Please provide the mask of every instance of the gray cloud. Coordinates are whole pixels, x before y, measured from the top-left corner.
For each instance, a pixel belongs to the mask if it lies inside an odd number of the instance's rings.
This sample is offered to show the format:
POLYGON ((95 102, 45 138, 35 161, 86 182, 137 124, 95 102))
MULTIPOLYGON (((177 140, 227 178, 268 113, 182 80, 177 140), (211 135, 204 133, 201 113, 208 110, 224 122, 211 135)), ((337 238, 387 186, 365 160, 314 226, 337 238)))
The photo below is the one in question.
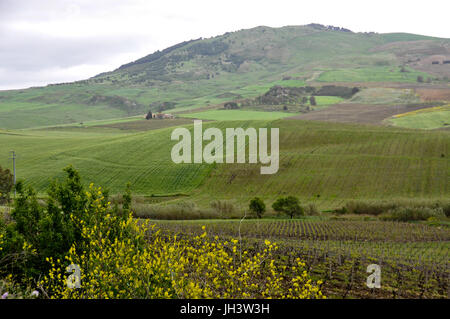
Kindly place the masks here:
POLYGON ((92 76, 98 73, 110 70, 150 52, 148 52, 152 42, 157 43, 151 36, 140 33, 108 32, 111 25, 108 21, 103 22, 101 16, 110 14, 114 10, 120 13, 120 2, 113 5, 112 1, 68 1, 42 0, 38 1, 6 0, 0 0, 0 90, 4 89, 24 87, 31 85, 42 85, 63 81, 70 81, 82 79, 92 76), (80 32, 74 35, 65 36, 61 30, 48 30, 52 24, 71 30, 80 28, 80 32), (93 28, 82 29, 84 21, 94 22, 93 28), (81 70, 77 75, 77 67, 81 70), (96 16, 99 20, 95 23, 96 16), (101 8, 109 8, 107 11, 101 8))
POLYGON ((138 36, 133 37, 127 36, 90 37, 70 39, 66 38, 29 34, 25 32, 14 32, 1 35, 0 50, 0 60, 3 67, 20 71, 27 70, 38 70, 51 67, 69 67, 85 63, 95 64, 102 63, 111 58, 111 55, 132 52, 141 47, 142 39, 138 36))

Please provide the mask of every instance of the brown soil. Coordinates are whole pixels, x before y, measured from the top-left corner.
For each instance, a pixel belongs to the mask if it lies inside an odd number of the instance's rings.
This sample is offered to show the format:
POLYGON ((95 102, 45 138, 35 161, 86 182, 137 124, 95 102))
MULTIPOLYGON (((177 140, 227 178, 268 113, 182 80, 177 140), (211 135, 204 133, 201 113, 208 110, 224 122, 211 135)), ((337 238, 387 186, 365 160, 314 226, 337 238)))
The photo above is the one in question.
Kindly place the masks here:
POLYGON ((397 114, 413 111, 419 109, 425 108, 431 106, 420 106, 394 105, 396 106, 388 105, 376 105, 354 104, 338 104, 327 108, 307 113, 286 118, 284 119, 296 119, 307 120, 324 121, 335 122, 352 123, 375 124, 380 124, 385 119, 397 114))
POLYGON ((116 123, 96 126, 96 127, 113 128, 123 130, 143 131, 160 129, 163 128, 181 125, 190 124, 194 121, 191 119, 175 118, 177 119, 161 119, 141 120, 126 122, 116 123))
POLYGON ((446 89, 428 88, 418 88, 415 90, 422 100, 427 101, 450 101, 450 88, 446 89))

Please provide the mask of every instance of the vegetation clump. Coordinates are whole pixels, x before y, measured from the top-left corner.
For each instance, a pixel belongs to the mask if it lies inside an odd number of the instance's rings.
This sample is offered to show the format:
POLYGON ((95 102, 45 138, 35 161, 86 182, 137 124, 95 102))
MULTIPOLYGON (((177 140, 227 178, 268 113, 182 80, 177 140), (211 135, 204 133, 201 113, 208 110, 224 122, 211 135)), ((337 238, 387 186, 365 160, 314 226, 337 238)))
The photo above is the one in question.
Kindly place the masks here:
POLYGON ((19 196, 12 212, 12 222, 7 223, 2 220, 0 226, 0 264, 1 292, 6 296, 36 296, 35 292, 28 294, 30 285, 38 288, 37 294, 46 298, 245 298, 325 298, 320 290, 321 281, 314 282, 309 275, 303 262, 299 259, 289 266, 280 264, 272 255, 279 247, 266 239, 261 250, 242 250, 237 239, 222 240, 208 237, 204 226, 202 234, 181 236, 162 231, 148 221, 142 222, 132 217, 130 186, 122 199, 122 211, 113 208, 108 200, 108 192, 91 184, 87 190, 83 187, 78 172, 69 166, 65 170, 67 177, 64 182, 54 182, 50 188, 46 205, 38 203, 35 192, 19 183, 17 189, 19 196))
POLYGON ((257 218, 262 218, 262 216, 264 213, 266 209, 266 207, 264 201, 258 197, 254 197, 250 202, 249 207, 250 211, 256 214, 257 218))
POLYGON ((9 202, 10 198, 10 193, 14 185, 13 179, 13 175, 11 173, 9 169, 3 169, 0 165, 0 204, 6 203, 9 202))
POLYGON ((289 216, 291 219, 295 216, 299 216, 304 215, 304 211, 302 207, 300 206, 298 198, 297 198, 293 196, 288 196, 286 197, 281 197, 276 200, 273 204, 272 207, 276 212, 280 212, 285 214, 289 216))

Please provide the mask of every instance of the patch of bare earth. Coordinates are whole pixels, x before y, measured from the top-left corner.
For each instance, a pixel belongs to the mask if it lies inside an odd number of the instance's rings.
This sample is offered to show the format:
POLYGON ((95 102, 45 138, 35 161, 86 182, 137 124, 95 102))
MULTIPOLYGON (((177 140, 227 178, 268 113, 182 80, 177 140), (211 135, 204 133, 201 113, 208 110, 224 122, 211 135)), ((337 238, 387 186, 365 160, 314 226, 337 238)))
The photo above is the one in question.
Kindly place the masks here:
POLYGON ((140 131, 154 130, 169 127, 190 124, 194 121, 191 119, 177 118, 175 119, 158 119, 142 120, 126 122, 115 123, 96 126, 96 127, 111 128, 123 130, 140 131))
POLYGON ((304 120, 323 121, 334 122, 351 123, 374 124, 381 124, 383 120, 394 115, 429 107, 429 106, 387 105, 377 105, 355 104, 337 104, 328 108, 286 118, 284 119, 297 119, 304 120))
POLYGON ((414 90, 416 91, 416 92, 420 97, 423 101, 450 101, 450 88, 443 89, 441 88, 418 88, 414 90))

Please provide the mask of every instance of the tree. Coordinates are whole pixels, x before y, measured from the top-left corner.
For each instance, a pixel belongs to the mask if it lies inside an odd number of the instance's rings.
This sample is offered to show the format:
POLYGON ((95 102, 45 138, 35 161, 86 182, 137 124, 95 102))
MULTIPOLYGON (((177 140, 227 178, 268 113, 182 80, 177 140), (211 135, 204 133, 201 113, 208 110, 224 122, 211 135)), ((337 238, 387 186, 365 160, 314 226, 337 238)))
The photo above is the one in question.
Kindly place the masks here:
MULTIPOLYGON (((47 257, 62 259, 75 242, 79 248, 90 243, 83 242, 83 228, 97 224, 111 211, 109 207, 108 192, 91 184, 87 190, 83 185, 79 173, 71 165, 64 169, 67 176, 63 181, 54 180, 49 187, 46 203, 39 203, 37 195, 31 186, 26 187, 21 180, 16 183, 17 196, 11 212, 11 217, 14 222, 9 224, 9 230, 14 236, 8 236, 3 253, 7 255, 16 256, 23 255, 24 260, 12 264, 11 272, 24 273, 28 276, 35 278, 48 269, 47 257), (36 254, 26 255, 21 254, 25 242, 35 249, 36 254)), ((124 196, 124 202, 123 212, 130 213, 131 197, 130 186, 127 186, 127 190, 124 196)), ((106 236, 117 234, 119 225, 109 224, 108 234, 106 236)), ((115 216, 113 216, 123 222, 128 216, 115 216)), ((0 254, 0 269, 2 259, 0 254)))
POLYGON ((419 76, 421 75, 417 76, 417 82, 422 83, 424 81, 423 76, 419 76))
POLYGON ((9 201, 10 195, 10 193, 14 185, 13 175, 11 173, 9 169, 3 170, 1 166, 0 167, 0 203, 4 203, 9 201))
POLYGON ((146 116, 146 120, 152 119, 153 115, 151 111, 149 111, 146 116))
POLYGON ((311 106, 316 106, 317 105, 316 102, 315 97, 313 96, 310 97, 310 102, 311 106))
POLYGON ((300 215, 304 215, 304 212, 302 207, 301 207, 297 198, 293 196, 290 196, 286 197, 281 197, 276 200, 272 206, 272 207, 275 211, 283 213, 289 216, 290 216, 291 220, 294 216, 300 215))
POLYGON ((250 211, 251 211, 256 214, 258 218, 261 218, 264 213, 266 209, 265 203, 258 197, 254 197, 250 202, 249 207, 250 211))

